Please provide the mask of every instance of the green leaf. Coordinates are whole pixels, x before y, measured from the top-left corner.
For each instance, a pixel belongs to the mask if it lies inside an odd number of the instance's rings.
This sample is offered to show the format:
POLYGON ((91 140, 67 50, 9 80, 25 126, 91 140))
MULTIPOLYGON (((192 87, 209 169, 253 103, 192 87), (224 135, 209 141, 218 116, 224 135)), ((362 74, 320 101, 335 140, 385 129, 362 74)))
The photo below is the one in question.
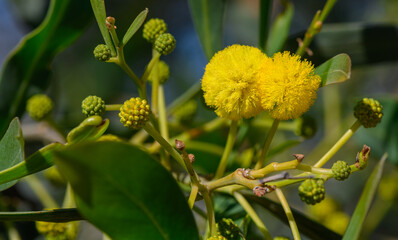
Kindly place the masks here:
POLYGON ((346 231, 344 235, 343 240, 354 240, 359 239, 360 234, 362 226, 371 204, 376 192, 379 183, 382 175, 384 164, 388 154, 385 153, 374 170, 373 170, 371 175, 368 179, 365 186, 358 203, 352 216, 346 231))
POLYGON ((5 63, 3 71, 0 77, 0 136, 2 136, 7 128, 8 123, 16 116, 20 116, 24 111, 26 101, 30 94, 38 90, 44 90, 47 86, 49 82, 49 67, 54 56, 68 46, 82 34, 91 19, 89 12, 90 8, 88 1, 62 0, 62 1, 52 0, 46 18, 40 26, 32 32, 23 38, 16 48, 12 52, 5 63))
POLYGON ((273 3, 273 1, 269 0, 260 0, 260 8, 259 27, 259 45, 260 49, 264 51, 266 46, 266 43, 268 36, 270 16, 273 3))
MULTIPOLYGON (((327 228, 321 224, 317 222, 312 220, 301 213, 293 209, 291 209, 299 230, 299 231, 307 236, 313 240, 341 240, 342 236, 327 228)), ((263 207, 269 211, 275 216, 285 223, 288 227, 289 225, 288 220, 282 206, 280 204, 273 201, 267 198, 263 197, 262 198, 254 196, 253 194, 243 194, 248 201, 256 203, 263 207)))
POLYGON ((63 209, 56 209, 39 211, 17 212, 0 212, 0 221, 9 221, 13 222, 20 221, 36 221, 59 222, 67 222, 71 221, 84 220, 84 219, 77 210, 76 208, 65 208, 63 209))
POLYGON ((315 69, 315 74, 319 75, 321 78, 321 87, 332 84, 340 83, 345 81, 350 78, 351 70, 351 61, 350 57, 346 54, 339 54, 325 62, 319 66, 315 69))
POLYGON ((173 178, 168 171, 161 166, 158 162, 145 152, 129 144, 117 142, 90 142, 71 146, 57 152, 54 160, 60 171, 70 183, 74 191, 77 205, 79 210, 84 217, 115 240, 122 239, 149 239, 153 240, 162 239, 199 239, 193 216, 181 191, 173 178))
POLYGON ((200 39, 203 48, 206 56, 209 59, 218 51, 222 49, 223 25, 224 13, 226 0, 188 0, 188 2, 195 27, 200 39))
POLYGON ((106 44, 111 50, 111 52, 112 56, 116 56, 116 51, 107 28, 106 25, 106 12, 104 0, 90 0, 91 6, 97 22, 101 33, 106 44))
MULTIPOLYGON (((4 136, 0 142, 0 171, 4 170, 21 162, 24 160, 24 141, 20 125, 18 118, 14 118, 10 124, 8 129, 4 136)), ((4 190, 14 185, 18 181, 14 180, 14 181, 2 184, 0 184, 0 191, 4 190)))
POLYGON ((137 32, 144 22, 146 18, 148 13, 148 9, 147 8, 141 12, 135 19, 126 32, 124 36, 120 45, 123 46, 130 40, 133 35, 137 32))
POLYGON ((94 115, 89 117, 84 120, 75 128, 70 131, 67 137, 67 142, 70 144, 74 144, 85 141, 92 141, 96 140, 103 135, 103 134, 107 129, 109 125, 109 120, 107 119, 103 120, 102 117, 94 115))
MULTIPOLYGON (((28 175, 33 174, 46 169, 53 166, 53 151, 63 146, 62 144, 57 143, 53 143, 41 149, 32 155, 24 161, 20 162, 19 163, 1 171, 0 172, 0 184, 6 183, 12 185, 10 182, 21 178, 28 175)), ((0 188, 2 191, 6 188, 0 188)))
POLYGON ((289 35, 290 26, 293 18, 294 10, 293 4, 291 2, 287 2, 284 11, 278 15, 271 27, 269 35, 266 46, 266 51, 265 51, 268 56, 273 56, 274 53, 281 51, 289 35))

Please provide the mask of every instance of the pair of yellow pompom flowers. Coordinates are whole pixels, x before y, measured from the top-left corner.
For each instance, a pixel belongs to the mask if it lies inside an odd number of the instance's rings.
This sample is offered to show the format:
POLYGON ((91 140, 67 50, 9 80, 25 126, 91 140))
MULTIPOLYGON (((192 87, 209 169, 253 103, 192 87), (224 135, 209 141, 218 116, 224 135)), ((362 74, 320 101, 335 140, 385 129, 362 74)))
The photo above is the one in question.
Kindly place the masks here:
POLYGON ((270 116, 275 119, 282 120, 294 119, 300 117, 303 113, 307 112, 316 99, 318 89, 322 80, 318 75, 314 74, 314 68, 312 64, 305 60, 301 60, 300 56, 290 54, 289 52, 277 53, 272 57, 268 57, 257 48, 249 46, 237 45, 233 45, 222 50, 215 54, 206 67, 204 75, 202 79, 202 87, 206 104, 214 108, 216 113, 221 117, 233 120, 239 120, 243 118, 250 118, 265 110, 269 112, 270 116))

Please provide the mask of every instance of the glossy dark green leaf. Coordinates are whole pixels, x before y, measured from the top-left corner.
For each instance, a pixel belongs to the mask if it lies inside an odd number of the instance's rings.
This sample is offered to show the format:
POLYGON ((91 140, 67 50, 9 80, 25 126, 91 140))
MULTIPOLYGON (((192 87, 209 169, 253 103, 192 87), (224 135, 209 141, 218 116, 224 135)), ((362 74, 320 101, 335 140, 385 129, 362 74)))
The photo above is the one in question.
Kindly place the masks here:
MULTIPOLYGON (((342 236, 327 228, 321 224, 317 222, 312 220, 301 213, 293 209, 291 209, 299 230, 299 232, 307 236, 313 240, 341 240, 342 236)), ((282 206, 280 204, 273 201, 267 198, 263 197, 262 198, 254 196, 253 194, 244 194, 245 198, 252 202, 256 203, 263 207, 269 211, 275 216, 285 223, 285 224, 289 226, 288 220, 282 206)))
POLYGON ((130 40, 133 35, 137 32, 144 22, 146 18, 148 13, 148 9, 145 9, 137 16, 128 29, 125 34, 120 45, 123 46, 130 40))
MULTIPOLYGON (((40 150, 33 154, 24 161, 22 161, 4 170, 0 171, 0 184, 4 184, 4 183, 12 185, 14 185, 10 183, 15 183, 15 179, 16 180, 28 175, 33 174, 46 169, 53 166, 53 151, 63 146, 62 144, 55 143, 48 145, 40 150)), ((0 189, 4 190, 5 188, 0 189)))
MULTIPOLYGON (((0 171, 7 169, 23 161, 24 159, 24 141, 20 125, 18 118, 14 118, 11 122, 6 133, 0 142, 0 171)), ((14 185, 18 181, 14 180, 14 181, 2 184, 0 184, 0 191, 8 188, 14 185)), ((1 173, 0 176, 1 179, 1 173)))
POLYGON ((76 208, 68 208, 66 209, 56 209, 39 211, 17 212, 0 212, 0 221, 10 221, 14 222, 19 221, 37 221, 60 222, 66 222, 80 220, 84 220, 84 219, 77 210, 76 208))
POLYGON ((3 71, 0 77, 0 136, 2 136, 7 128, 8 123, 16 116, 20 116, 24 111, 25 107, 25 103, 29 94, 39 89, 44 90, 47 86, 49 82, 49 70, 50 64, 55 55, 64 49, 80 36, 83 32, 91 19, 90 10, 90 5, 88 1, 63 0, 62 1, 52 0, 46 18, 40 26, 21 40, 17 47, 12 52, 5 63, 3 71))
POLYGON ((106 26, 106 12, 104 0, 90 0, 91 6, 94 14, 101 33, 106 44, 111 50, 112 56, 116 56, 115 46, 114 48, 113 42, 106 26))
POLYGON ((220 51, 222 47, 223 27, 224 13, 226 0, 188 0, 188 2, 193 21, 200 40, 206 56, 209 60, 219 49, 220 51))
POLYGON ((350 78, 351 72, 351 61, 350 57, 346 54, 339 54, 325 62, 319 66, 315 69, 315 74, 319 75, 321 78, 321 87, 332 84, 340 83, 345 81, 350 78))
POLYGON ((277 16, 272 25, 270 31, 265 50, 266 54, 271 57, 274 53, 281 51, 288 37, 291 23, 293 18, 294 10, 293 4, 287 1, 284 11, 277 16))
POLYGON ((141 150, 128 144, 117 142, 91 142, 82 144, 77 144, 57 152, 54 160, 60 171, 70 183, 74 191, 77 205, 79 210, 84 217, 115 240, 124 239, 149 239, 153 240, 162 239, 180 240, 189 239, 199 239, 193 216, 181 191, 170 173, 148 154, 141 150))
POLYGON ((380 181, 382 174, 385 161, 387 157, 385 153, 373 171, 371 175, 366 182, 365 186, 358 203, 357 204, 348 226, 344 235, 343 240, 354 240, 359 239, 360 234, 362 226, 371 204, 376 193, 377 187, 380 181))

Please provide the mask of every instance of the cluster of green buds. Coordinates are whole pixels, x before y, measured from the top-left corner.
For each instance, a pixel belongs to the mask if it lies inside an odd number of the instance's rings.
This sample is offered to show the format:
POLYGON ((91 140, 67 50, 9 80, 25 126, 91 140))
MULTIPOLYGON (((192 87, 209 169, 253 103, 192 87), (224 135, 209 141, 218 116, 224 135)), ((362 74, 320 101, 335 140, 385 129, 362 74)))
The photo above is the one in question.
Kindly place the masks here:
POLYGON ((120 109, 120 111, 119 115, 121 123, 126 127, 135 130, 139 129, 144 126, 149 119, 150 109, 150 107, 146 100, 141 100, 143 99, 136 97, 138 98, 132 98, 124 102, 124 103, 120 109))
POLYGON ((324 180, 322 179, 307 179, 298 187, 300 199, 307 204, 315 205, 323 200, 325 196, 324 180))
POLYGON ((68 233, 68 231, 69 223, 46 222, 37 221, 36 224, 36 228, 40 234, 44 235, 48 240, 66 240, 71 239, 68 233))
POLYGON ((159 84, 164 84, 168 79, 170 74, 170 70, 168 64, 165 62, 161 60, 158 63, 156 68, 152 70, 148 78, 148 81, 152 83, 154 81, 155 75, 156 73, 159 80, 159 84), (158 72, 155 72, 156 71, 158 72))
POLYGON ((206 239, 209 240, 229 240, 227 238, 223 237, 224 236, 217 234, 219 235, 212 236, 206 239))
POLYGON ((273 240, 291 240, 287 237, 281 236, 276 236, 278 237, 274 237, 273 240))
POLYGON ((43 120, 48 117, 51 113, 53 109, 53 103, 52 101, 47 95, 43 94, 36 94, 29 98, 27 102, 26 109, 31 118, 37 121, 39 121, 43 120))
POLYGON ((104 62, 109 60, 111 56, 111 52, 110 47, 104 44, 100 44, 96 46, 93 52, 94 56, 97 60, 102 61, 104 62))
POLYGON ((223 218, 222 220, 217 223, 217 230, 219 234, 229 240, 239 240, 240 232, 239 228, 236 224, 232 219, 223 218))
POLYGON ((164 20, 155 18, 156 19, 151 19, 144 25, 143 30, 143 35, 144 39, 145 39, 152 44, 153 44, 153 48, 163 55, 167 55, 171 53, 174 49, 176 45, 176 41, 173 35, 169 33, 167 33, 167 26, 164 20))
POLYGON ((371 98, 364 98, 358 102, 354 109, 354 115, 362 125, 366 128, 370 128, 375 127, 379 122, 380 124, 383 115, 382 111, 383 107, 382 106, 378 101, 371 98))
POLYGON ((105 103, 103 99, 102 101, 102 98, 95 96, 87 96, 82 102, 82 111, 87 117, 96 115, 98 116, 102 116, 105 112, 105 103))
POLYGON ((342 181, 348 178, 351 173, 351 168, 347 162, 343 161, 338 161, 334 163, 331 169, 334 178, 339 181, 342 181))

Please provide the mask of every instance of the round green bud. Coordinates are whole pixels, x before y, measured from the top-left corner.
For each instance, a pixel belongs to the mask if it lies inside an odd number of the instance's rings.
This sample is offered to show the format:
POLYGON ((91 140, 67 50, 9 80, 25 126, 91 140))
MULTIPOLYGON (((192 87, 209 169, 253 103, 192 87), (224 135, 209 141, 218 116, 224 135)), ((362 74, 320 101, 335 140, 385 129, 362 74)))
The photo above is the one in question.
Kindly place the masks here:
POLYGON ((297 136, 301 136, 307 139, 313 137, 316 133, 317 129, 317 125, 316 120, 312 117, 308 115, 303 115, 303 116, 299 118, 294 120, 296 125, 296 128, 295 133, 297 136))
POLYGON ((51 112, 53 108, 53 103, 51 99, 47 96, 43 94, 36 94, 29 98, 27 102, 26 109, 31 118, 37 121, 40 121, 47 117, 51 112))
POLYGON ((338 161, 334 163, 331 169, 333 174, 333 176, 336 180, 341 181, 342 181, 348 178, 351 172, 351 169, 348 163, 344 161, 338 161))
POLYGON ((102 135, 97 141, 106 141, 119 142, 123 142, 123 140, 117 136, 112 134, 104 134, 106 135, 102 135))
POLYGON ((325 226, 334 231, 342 235, 343 235, 349 223, 350 219, 350 217, 346 214, 343 212, 339 211, 331 214, 325 219, 324 224, 325 226))
POLYGON ((354 115, 362 125, 366 128, 370 128, 375 127, 379 122, 380 124, 383 115, 382 111, 383 107, 382 106, 378 101, 371 98, 364 98, 358 102, 354 109, 354 115))
POLYGON ((168 80, 170 72, 169 67, 164 61, 160 60, 157 65, 157 68, 153 69, 150 74, 148 78, 148 81, 152 83, 154 80, 154 78, 157 70, 157 72, 160 84, 163 84, 168 80))
POLYGON ((159 35, 167 32, 167 25, 164 21, 163 19, 153 18, 148 21, 147 21, 143 27, 143 38, 147 40, 149 42, 153 44, 156 40, 159 35))
POLYGON ((129 100, 125 101, 123 105, 120 109, 120 113, 119 114, 120 120, 123 125, 128 128, 137 130, 138 129, 145 125, 149 118, 150 111, 150 107, 146 100, 141 100, 143 99, 136 97, 138 98, 132 98, 129 100))
POLYGON ((240 231, 238 226, 236 225, 232 219, 228 219, 224 218, 219 222, 217 223, 217 227, 219 234, 225 237, 226 239, 231 240, 239 240, 240 231))
POLYGON ((171 53, 174 49, 176 45, 176 41, 174 37, 169 33, 165 33, 160 35, 156 38, 155 44, 154 42, 154 47, 159 53, 163 55, 167 55, 171 53))
POLYGON ((177 121, 181 123, 188 123, 192 121, 196 114, 198 106, 196 101, 192 99, 193 100, 188 101, 186 104, 182 105, 175 110, 174 115, 177 121))
POLYGON ((82 106, 81 104, 82 109, 82 113, 86 115, 88 117, 96 115, 97 116, 102 116, 105 112, 105 103, 102 99, 102 98, 95 96, 87 96, 82 102, 82 106))
POLYGON ((315 204, 320 202, 324 199, 325 195, 324 180, 322 179, 307 179, 298 187, 300 199, 307 204, 315 205, 315 204))
POLYGON ((229 240, 221 235, 216 235, 214 236, 213 236, 209 238, 206 239, 208 240, 229 240))
POLYGON ((104 61, 104 62, 109 60, 111 56, 111 51, 109 47, 107 45, 103 44, 100 44, 96 46, 93 52, 95 58, 100 61, 104 61))
POLYGON ((281 236, 277 236, 272 239, 274 240, 291 240, 287 237, 281 236))
POLYGON ((68 240, 69 238, 67 233, 68 227, 68 223, 45 222, 38 221, 36 223, 36 228, 40 234, 44 235, 47 239, 58 240, 68 240))

